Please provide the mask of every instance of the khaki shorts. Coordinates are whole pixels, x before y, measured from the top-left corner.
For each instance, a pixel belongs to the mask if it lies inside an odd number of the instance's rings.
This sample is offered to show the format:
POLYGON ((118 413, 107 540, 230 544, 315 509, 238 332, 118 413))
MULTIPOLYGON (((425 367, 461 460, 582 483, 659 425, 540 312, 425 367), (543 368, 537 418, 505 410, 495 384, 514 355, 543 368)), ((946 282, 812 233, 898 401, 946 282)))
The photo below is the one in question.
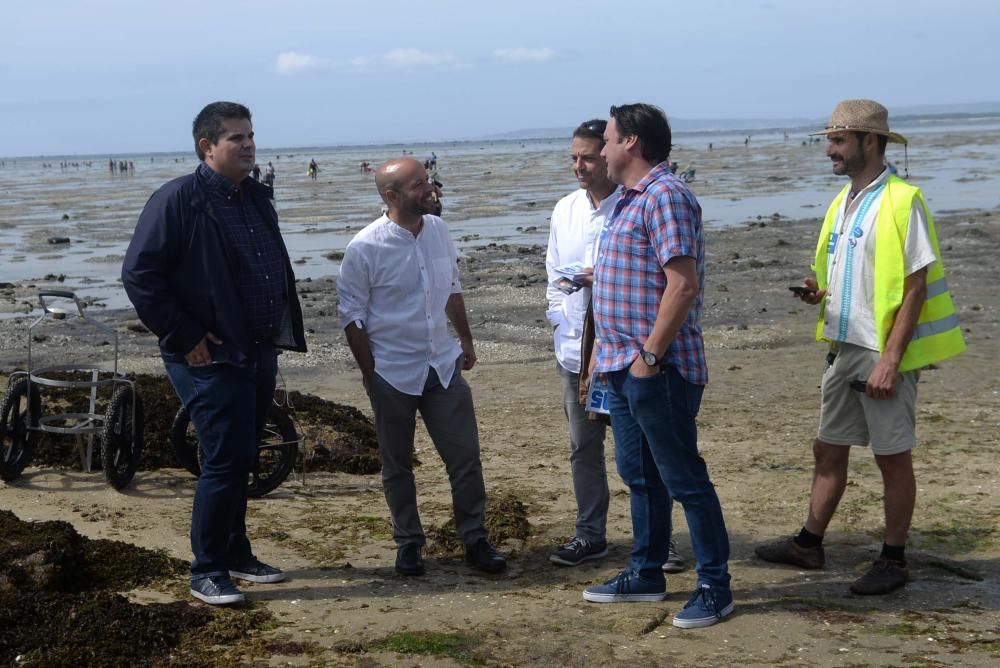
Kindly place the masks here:
POLYGON ((872 369, 880 357, 878 352, 848 344, 842 344, 833 363, 823 374, 820 424, 817 437, 821 441, 834 445, 870 445, 875 455, 893 455, 913 449, 916 445, 915 432, 915 408, 919 370, 902 373, 892 398, 880 400, 870 398, 865 393, 851 388, 850 383, 855 380, 866 381, 872 369))

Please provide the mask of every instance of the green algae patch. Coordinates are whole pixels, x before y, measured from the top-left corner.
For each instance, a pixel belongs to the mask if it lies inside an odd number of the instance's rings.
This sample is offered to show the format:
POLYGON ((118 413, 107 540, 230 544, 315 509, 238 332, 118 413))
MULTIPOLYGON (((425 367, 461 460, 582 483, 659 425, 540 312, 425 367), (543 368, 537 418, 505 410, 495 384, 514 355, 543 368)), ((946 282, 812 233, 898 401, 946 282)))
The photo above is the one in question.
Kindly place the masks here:
POLYGON ((448 657, 466 665, 483 665, 483 659, 475 654, 475 650, 479 644, 477 640, 464 634, 422 631, 396 633, 369 644, 366 649, 404 654, 448 657))

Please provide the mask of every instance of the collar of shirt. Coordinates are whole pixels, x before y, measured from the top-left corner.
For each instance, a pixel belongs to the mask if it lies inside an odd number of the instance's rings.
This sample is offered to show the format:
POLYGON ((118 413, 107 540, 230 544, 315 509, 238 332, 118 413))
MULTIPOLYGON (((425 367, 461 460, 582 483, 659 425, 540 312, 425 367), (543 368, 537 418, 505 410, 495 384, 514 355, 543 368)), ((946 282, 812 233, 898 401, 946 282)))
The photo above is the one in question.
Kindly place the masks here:
POLYGON ((216 195, 226 198, 239 194, 240 190, 239 186, 235 185, 228 179, 209 167, 206 163, 202 162, 199 167, 200 172, 204 178, 208 190, 216 195))
POLYGON ((669 158, 657 164, 632 188, 627 188, 623 187, 624 192, 634 191, 639 193, 644 192, 649 185, 656 180, 661 179, 667 176, 673 177, 674 176, 669 169, 669 158))
POLYGON ((856 209, 861 203, 866 195, 883 184, 887 179, 890 172, 886 167, 874 180, 855 195, 852 199, 845 195, 841 211, 845 215, 851 212, 852 209, 856 209))

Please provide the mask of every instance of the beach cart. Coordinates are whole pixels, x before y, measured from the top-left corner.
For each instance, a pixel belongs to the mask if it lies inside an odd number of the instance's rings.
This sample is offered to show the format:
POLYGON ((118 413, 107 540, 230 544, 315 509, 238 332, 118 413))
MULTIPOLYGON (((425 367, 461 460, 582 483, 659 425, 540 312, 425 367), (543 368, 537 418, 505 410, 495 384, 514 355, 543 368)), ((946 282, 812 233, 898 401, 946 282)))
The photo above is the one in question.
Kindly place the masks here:
POLYGON ((81 301, 70 291, 51 290, 39 292, 38 299, 43 313, 28 327, 27 348, 27 370, 11 373, 7 391, 0 406, 0 477, 7 482, 16 479, 29 463, 44 434, 75 435, 83 470, 90 473, 95 441, 99 444, 101 465, 107 482, 118 491, 130 484, 138 465, 143 441, 143 411, 135 384, 118 371, 118 335, 113 328, 88 316, 81 301), (45 337, 36 337, 36 329, 45 322, 62 322, 76 320, 74 331, 89 330, 113 341, 113 363, 109 365, 87 363, 61 364, 36 367, 32 349, 33 341, 44 341, 45 337), (43 400, 47 393, 57 393, 60 399, 86 393, 89 410, 48 413, 43 412, 43 400), (108 397, 105 413, 97 413, 97 406, 108 397), (72 300, 75 309, 58 306, 72 300))

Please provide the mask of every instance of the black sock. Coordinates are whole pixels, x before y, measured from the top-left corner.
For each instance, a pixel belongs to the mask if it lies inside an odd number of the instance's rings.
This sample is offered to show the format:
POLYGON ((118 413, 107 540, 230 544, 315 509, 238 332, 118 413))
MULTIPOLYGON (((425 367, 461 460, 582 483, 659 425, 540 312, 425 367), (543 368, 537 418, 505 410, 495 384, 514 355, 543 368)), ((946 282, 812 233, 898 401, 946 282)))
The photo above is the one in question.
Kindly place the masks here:
POLYGON ((814 534, 803 527, 798 535, 793 540, 799 547, 806 548, 813 548, 822 546, 823 536, 814 534))
POLYGON ((898 561, 905 565, 905 545, 894 546, 883 543, 882 549, 880 557, 886 559, 898 561))

